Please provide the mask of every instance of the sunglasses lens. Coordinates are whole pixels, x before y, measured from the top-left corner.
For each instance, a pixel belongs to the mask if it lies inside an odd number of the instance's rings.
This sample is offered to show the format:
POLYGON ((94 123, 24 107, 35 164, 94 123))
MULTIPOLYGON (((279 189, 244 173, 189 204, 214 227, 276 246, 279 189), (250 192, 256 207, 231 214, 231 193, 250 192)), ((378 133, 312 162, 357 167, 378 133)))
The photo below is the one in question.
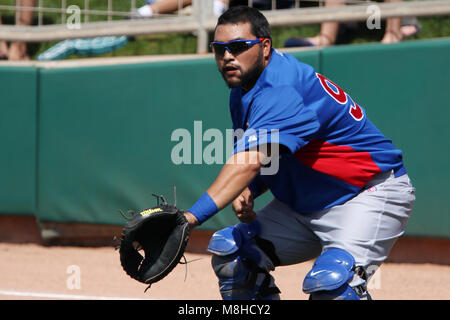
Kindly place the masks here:
POLYGON ((225 45, 223 44, 216 43, 212 43, 212 46, 214 53, 221 55, 223 55, 226 49, 225 50, 225 45))
POLYGON ((230 42, 225 44, 219 43, 212 43, 212 48, 215 54, 220 55, 224 55, 226 49, 227 50, 232 54, 235 55, 243 52, 249 49, 250 45, 247 44, 245 40, 244 41, 240 41, 230 42))
POLYGON ((249 49, 249 47, 246 42, 233 42, 228 45, 228 47, 233 55, 235 55, 245 51, 248 49, 249 49))

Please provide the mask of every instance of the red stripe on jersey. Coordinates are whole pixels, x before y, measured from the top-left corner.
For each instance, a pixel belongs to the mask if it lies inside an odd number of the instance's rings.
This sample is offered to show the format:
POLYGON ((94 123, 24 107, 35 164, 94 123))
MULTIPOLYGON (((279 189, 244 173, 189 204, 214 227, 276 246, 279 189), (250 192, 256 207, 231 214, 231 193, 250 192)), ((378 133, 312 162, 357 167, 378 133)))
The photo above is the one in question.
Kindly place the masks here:
POLYGON ((316 171, 321 172, 334 177, 347 183, 361 188, 365 185, 377 174, 381 172, 380 168, 373 161, 370 153, 366 152, 357 151, 348 146, 341 146, 313 139, 310 143, 306 145, 293 155, 308 167, 316 171))

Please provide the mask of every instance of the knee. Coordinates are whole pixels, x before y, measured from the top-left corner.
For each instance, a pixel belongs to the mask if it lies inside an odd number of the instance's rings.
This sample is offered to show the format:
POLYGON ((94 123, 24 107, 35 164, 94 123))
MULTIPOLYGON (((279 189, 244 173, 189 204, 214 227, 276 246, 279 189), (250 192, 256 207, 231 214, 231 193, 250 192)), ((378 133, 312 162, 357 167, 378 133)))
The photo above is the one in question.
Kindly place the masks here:
POLYGON ((305 278, 303 284, 303 292, 310 294, 310 299, 351 300, 359 300, 361 295, 365 292, 365 285, 358 285, 358 287, 352 287, 348 284, 355 274, 355 262, 354 258, 351 254, 344 250, 336 248, 332 248, 320 255, 315 262, 312 269, 308 273, 305 278))

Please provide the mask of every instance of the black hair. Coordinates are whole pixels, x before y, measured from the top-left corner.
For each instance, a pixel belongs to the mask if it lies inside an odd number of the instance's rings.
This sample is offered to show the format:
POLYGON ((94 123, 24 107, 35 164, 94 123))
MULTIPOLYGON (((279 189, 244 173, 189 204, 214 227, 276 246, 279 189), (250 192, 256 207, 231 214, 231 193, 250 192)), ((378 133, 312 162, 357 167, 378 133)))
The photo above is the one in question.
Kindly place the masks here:
POLYGON ((249 22, 251 25, 251 30, 254 35, 258 38, 268 38, 272 42, 270 26, 265 16, 257 9, 246 6, 240 5, 231 7, 220 16, 217 23, 216 28, 220 25, 234 23, 244 23, 249 22))

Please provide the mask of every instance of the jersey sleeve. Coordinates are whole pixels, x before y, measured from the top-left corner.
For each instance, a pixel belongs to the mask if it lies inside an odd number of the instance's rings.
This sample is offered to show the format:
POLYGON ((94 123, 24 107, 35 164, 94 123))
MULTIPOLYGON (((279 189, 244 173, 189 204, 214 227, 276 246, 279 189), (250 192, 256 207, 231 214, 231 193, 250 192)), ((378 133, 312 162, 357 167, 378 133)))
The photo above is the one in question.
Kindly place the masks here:
POLYGON ((264 90, 254 98, 250 107, 248 121, 248 127, 235 144, 234 152, 236 153, 251 149, 264 144, 280 144, 286 146, 293 154, 302 147, 307 144, 318 131, 320 126, 316 112, 310 108, 305 107, 303 100, 299 93, 293 87, 284 87, 268 88, 264 90))

